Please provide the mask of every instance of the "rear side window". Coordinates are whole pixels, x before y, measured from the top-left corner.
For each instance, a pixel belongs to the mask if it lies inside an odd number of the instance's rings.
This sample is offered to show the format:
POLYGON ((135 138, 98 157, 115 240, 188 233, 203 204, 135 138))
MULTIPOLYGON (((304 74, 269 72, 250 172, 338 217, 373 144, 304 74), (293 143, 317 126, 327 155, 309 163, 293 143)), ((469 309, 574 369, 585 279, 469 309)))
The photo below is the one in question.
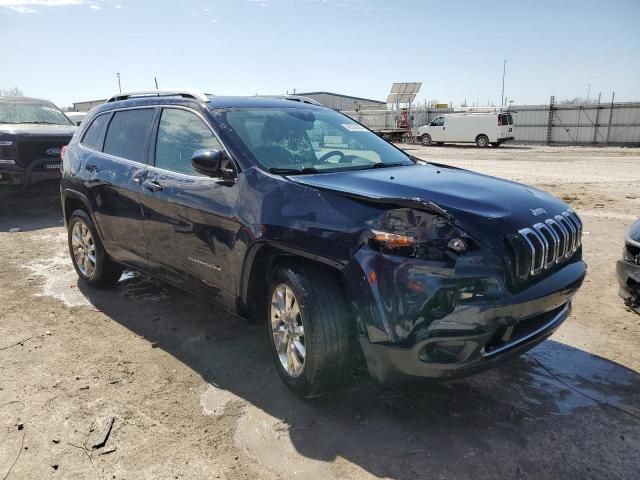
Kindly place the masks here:
POLYGON ((116 112, 108 127, 104 145, 104 152, 116 156, 130 160, 145 163, 144 153, 146 140, 154 114, 154 109, 135 109, 116 112))
POLYGON ((509 125, 513 125, 513 118, 511 114, 506 115, 508 116, 508 121, 509 125))
POLYGON ((81 144, 94 150, 101 151, 103 142, 105 129, 108 121, 109 116, 107 113, 96 117, 86 131, 82 139, 81 144))
POLYGON ((200 117, 193 113, 186 110, 167 108, 163 110, 158 129, 155 160, 155 166, 161 168, 179 173, 194 175, 200 175, 191 167, 191 158, 196 151, 202 149, 209 149, 222 150, 223 148, 209 128, 200 117))

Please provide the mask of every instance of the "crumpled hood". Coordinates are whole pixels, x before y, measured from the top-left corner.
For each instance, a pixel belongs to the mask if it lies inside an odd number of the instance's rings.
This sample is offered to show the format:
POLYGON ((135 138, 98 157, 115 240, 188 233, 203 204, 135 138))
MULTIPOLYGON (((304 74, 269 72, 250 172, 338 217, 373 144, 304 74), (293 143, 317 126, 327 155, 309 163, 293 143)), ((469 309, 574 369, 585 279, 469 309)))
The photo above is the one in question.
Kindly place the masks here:
POLYGON ((364 200, 393 203, 398 200, 430 202, 444 210, 462 223, 465 228, 481 232, 486 239, 488 227, 500 234, 514 233, 518 230, 570 209, 566 204, 553 196, 535 188, 509 181, 461 169, 432 165, 416 165, 335 173, 289 176, 291 180, 304 185, 345 194, 364 200), (535 210, 544 209, 546 213, 535 210))
POLYGON ((71 137, 76 131, 78 127, 71 125, 59 125, 37 124, 0 124, 0 137, 6 137, 10 136, 16 138, 17 140, 24 139, 36 139, 40 137, 44 137, 48 138, 55 137, 71 137))

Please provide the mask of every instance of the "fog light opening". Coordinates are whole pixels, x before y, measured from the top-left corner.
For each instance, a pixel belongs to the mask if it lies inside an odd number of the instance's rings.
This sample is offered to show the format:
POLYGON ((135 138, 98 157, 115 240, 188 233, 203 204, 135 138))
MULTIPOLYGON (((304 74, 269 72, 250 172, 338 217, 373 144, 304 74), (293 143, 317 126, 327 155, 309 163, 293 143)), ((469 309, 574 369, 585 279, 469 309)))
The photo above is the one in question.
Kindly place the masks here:
POLYGON ((466 243, 463 239, 459 238, 454 238, 448 241, 447 247, 451 250, 458 253, 463 253, 467 251, 468 247, 466 243))

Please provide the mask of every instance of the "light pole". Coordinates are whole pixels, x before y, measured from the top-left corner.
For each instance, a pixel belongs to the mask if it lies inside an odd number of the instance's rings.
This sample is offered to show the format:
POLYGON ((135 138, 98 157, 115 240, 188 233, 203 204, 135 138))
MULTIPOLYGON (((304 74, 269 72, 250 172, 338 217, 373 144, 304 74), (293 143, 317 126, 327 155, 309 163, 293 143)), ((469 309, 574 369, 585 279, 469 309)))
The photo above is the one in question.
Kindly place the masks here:
POLYGON ((589 101, 590 93, 590 86, 591 86, 589 82, 588 86, 588 90, 586 99, 586 103, 590 102, 589 101))
POLYGON ((122 91, 121 86, 120 74, 118 71, 116 74, 118 82, 119 93, 123 92, 122 91))
POLYGON ((502 85, 501 104, 501 106, 504 106, 504 83, 505 79, 506 65, 507 61, 506 58, 503 62, 503 68, 502 85))

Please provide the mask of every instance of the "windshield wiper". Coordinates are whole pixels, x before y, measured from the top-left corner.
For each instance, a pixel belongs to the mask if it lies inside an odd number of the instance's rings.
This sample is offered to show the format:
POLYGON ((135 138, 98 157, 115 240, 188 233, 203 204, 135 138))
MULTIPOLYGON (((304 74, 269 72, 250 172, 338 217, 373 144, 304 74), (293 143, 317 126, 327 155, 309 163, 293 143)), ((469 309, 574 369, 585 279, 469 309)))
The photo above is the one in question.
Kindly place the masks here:
POLYGON ((308 174, 319 173, 319 171, 312 167, 306 167, 301 169, 289 168, 271 167, 273 168, 269 168, 269 172, 275 174, 288 175, 288 174, 292 175, 299 174, 308 174))
POLYGON ((64 124, 52 122, 44 121, 23 121, 21 122, 17 122, 20 124, 41 124, 60 125, 64 125, 64 124))
POLYGON ((369 168, 384 168, 402 166, 407 166, 412 165, 403 162, 387 163, 382 162, 371 165, 369 168))

